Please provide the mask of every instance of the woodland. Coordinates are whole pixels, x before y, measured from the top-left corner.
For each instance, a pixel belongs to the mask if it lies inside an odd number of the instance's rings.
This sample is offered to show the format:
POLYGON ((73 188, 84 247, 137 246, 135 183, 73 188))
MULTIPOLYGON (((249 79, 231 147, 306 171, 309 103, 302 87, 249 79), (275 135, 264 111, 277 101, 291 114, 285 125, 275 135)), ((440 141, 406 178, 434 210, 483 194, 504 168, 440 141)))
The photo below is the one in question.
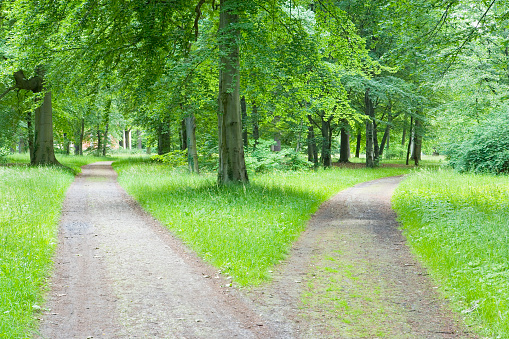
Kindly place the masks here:
POLYGON ((508 171, 506 126, 509 73, 509 42, 507 36, 508 6, 501 1, 330 1, 155 1, 7 1, 2 3, 1 42, 3 88, 0 103, 0 145, 4 155, 13 150, 30 152, 32 165, 57 163, 53 152, 105 155, 119 148, 141 148, 174 158, 186 157, 191 172, 198 172, 201 165, 218 172, 218 183, 247 182, 246 155, 258 161, 268 146, 283 151, 281 158, 292 166, 310 166, 306 161, 326 167, 365 154, 366 167, 376 167, 385 158, 409 158, 417 165, 421 154, 448 154, 452 165, 460 170, 501 173, 508 171), (258 144, 264 145, 261 156, 256 150, 258 144))
MULTIPOLYGON (((439 290, 473 333, 492 338, 509 337, 509 230, 506 223, 509 216, 509 47, 509 5, 503 0, 129 0, 8 0, 0 2, 0 313, 0 337, 31 337, 36 331, 57 244, 57 232, 63 199, 81 166, 101 160, 113 160, 119 183, 140 205, 207 262, 231 278, 234 287, 251 287, 266 283, 321 204, 349 186, 383 177, 408 175, 394 193, 392 204, 410 247, 430 273, 439 290)), ((329 300, 340 300, 337 288, 309 287, 306 307, 316 314, 342 314, 341 327, 351 326, 345 337, 378 337, 376 324, 361 325, 369 309, 363 306, 349 313, 329 300)), ((340 270, 315 273, 326 281, 345 273, 340 270)))

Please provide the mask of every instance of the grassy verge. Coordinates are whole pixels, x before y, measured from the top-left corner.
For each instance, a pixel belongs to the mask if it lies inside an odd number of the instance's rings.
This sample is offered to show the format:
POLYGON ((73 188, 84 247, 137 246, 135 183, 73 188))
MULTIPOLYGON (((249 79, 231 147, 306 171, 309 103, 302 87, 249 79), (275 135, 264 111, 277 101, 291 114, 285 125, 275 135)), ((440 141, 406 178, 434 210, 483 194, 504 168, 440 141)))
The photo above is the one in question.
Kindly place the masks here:
POLYGON ((232 276, 239 285, 247 285, 256 284, 268 278, 270 268, 284 258, 291 244, 304 228, 307 220, 320 204, 339 191, 355 184, 377 178, 405 173, 408 169, 386 168, 374 170, 366 169, 339 169, 321 170, 317 172, 276 172, 251 177, 251 184, 246 186, 217 187, 215 175, 192 175, 181 173, 163 165, 122 162, 114 165, 119 174, 119 183, 150 213, 158 219, 208 261, 226 273, 232 276))
POLYGON ((509 178, 466 174, 461 175, 447 170, 417 172, 403 182, 396 191, 393 202, 411 245, 430 269, 433 276, 444 286, 446 295, 451 297, 468 322, 478 324, 484 334, 498 338, 509 338, 509 178))
POLYGON ((42 290, 52 265, 51 258, 55 247, 56 227, 60 213, 61 205, 67 188, 74 179, 71 173, 62 169, 18 167, 14 168, 0 167, 0 245, 0 338, 22 338, 27 337, 30 330, 37 324, 33 314, 42 303, 42 290))
MULTIPOLYGON (((0 338, 27 338, 37 325, 36 317, 43 302, 43 296, 46 285, 46 279, 51 271, 52 263, 51 259, 56 245, 57 228, 62 204, 67 189, 74 179, 73 172, 79 172, 79 167, 89 163, 108 159, 89 156, 79 157, 57 155, 59 161, 73 170, 54 167, 29 167, 22 166, 4 167, 0 166, 0 323, 0 338)), ((7 156, 7 163, 29 163, 28 154, 7 156)))

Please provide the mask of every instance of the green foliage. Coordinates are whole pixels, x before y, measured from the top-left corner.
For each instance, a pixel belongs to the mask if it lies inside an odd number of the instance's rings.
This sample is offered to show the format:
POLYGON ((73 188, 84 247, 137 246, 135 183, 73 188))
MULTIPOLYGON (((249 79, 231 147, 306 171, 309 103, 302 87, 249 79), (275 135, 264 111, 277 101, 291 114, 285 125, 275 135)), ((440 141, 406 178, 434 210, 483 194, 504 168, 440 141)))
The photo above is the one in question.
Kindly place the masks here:
POLYGON ((477 323, 482 333, 491 337, 502 338, 509 337, 509 249, 507 242, 509 235, 507 224, 509 217, 509 186, 507 177, 467 174, 458 174, 450 170, 415 172, 397 188, 393 203, 411 246, 423 260, 433 276, 444 288, 444 293, 453 299, 457 307, 468 321, 477 323))
POLYGON ((34 317, 37 307, 42 305, 46 281, 52 266, 51 258, 56 245, 57 226, 60 214, 60 210, 67 188, 73 180, 73 175, 61 169, 46 167, 37 168, 19 167, 0 167, 0 198, 2 202, 0 209, 0 338, 28 338, 37 325, 34 317))
POLYGON ((472 136, 462 143, 453 143, 449 144, 445 152, 449 158, 449 162, 452 167, 460 172, 489 173, 499 174, 502 173, 509 173, 509 135, 507 132, 509 129, 509 110, 501 114, 492 114, 484 123, 477 126, 472 136))
POLYGON ((300 172, 289 172, 272 171, 265 174, 252 176, 250 185, 245 186, 235 185, 224 187, 217 187, 215 175, 193 175, 176 171, 165 165, 156 166, 145 163, 134 163, 123 162, 114 164, 115 169, 119 172, 119 183, 150 213, 164 224, 204 258, 227 274, 232 276, 239 285, 252 285, 268 279, 270 269, 285 257, 292 243, 304 228, 309 217, 321 204, 335 193, 357 183, 381 177, 406 173, 405 169, 354 170, 344 169, 336 169, 300 172))
POLYGON ((187 151, 185 150, 176 150, 160 155, 155 155, 151 157, 151 160, 164 164, 172 168, 180 167, 182 166, 186 166, 187 164, 187 151))
POLYGON ((279 152, 274 152, 269 148, 276 142, 259 139, 259 143, 256 148, 246 152, 246 166, 249 172, 260 173, 269 172, 275 170, 285 171, 292 170, 304 170, 312 168, 314 164, 303 159, 302 155, 289 148, 284 148, 279 152))
POLYGON ((384 158, 389 160, 392 159, 404 159, 406 156, 407 148, 398 143, 395 143, 391 144, 389 149, 385 149, 383 155, 384 158))

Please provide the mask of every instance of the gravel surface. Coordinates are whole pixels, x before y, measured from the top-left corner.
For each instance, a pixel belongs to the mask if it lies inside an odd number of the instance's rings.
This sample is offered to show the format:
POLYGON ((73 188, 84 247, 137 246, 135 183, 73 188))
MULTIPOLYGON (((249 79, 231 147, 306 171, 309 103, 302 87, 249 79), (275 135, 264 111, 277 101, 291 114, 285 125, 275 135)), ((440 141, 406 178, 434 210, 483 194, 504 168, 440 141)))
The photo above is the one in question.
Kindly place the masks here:
POLYGON ((83 171, 69 189, 63 208, 54 276, 51 282, 51 290, 41 324, 39 337, 48 339, 97 338, 265 338, 274 333, 254 311, 255 307, 246 300, 239 297, 237 291, 229 286, 230 282, 219 275, 216 270, 204 263, 175 239, 157 222, 139 207, 116 182, 116 174, 107 161, 84 166, 83 171))

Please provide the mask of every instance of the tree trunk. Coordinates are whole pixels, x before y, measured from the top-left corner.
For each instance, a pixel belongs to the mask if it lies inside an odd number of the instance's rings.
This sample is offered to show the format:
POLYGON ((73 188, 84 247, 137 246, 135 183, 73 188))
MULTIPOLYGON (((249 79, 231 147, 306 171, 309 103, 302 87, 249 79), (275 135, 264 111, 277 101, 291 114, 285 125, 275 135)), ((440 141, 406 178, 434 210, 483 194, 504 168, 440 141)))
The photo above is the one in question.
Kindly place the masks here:
POLYGON ((185 119, 182 119, 181 123, 180 134, 180 142, 181 140, 180 150, 182 150, 182 151, 187 149, 187 138, 186 123, 185 119))
POLYGON ((60 165, 60 163, 56 160, 54 152, 52 110, 51 92, 47 91, 45 94, 41 105, 36 110, 34 123, 35 127, 34 140, 34 157, 30 164, 34 165, 60 165))
POLYGON ((253 102, 252 114, 253 128, 253 132, 252 134, 254 141, 253 149, 255 149, 259 142, 259 133, 258 114, 258 108, 255 102, 253 102))
POLYGON ((340 153, 340 157, 339 162, 341 163, 345 163, 349 162, 350 150, 349 132, 348 134, 349 126, 348 121, 345 119, 342 120, 343 125, 341 129, 341 136, 340 153))
POLYGON ((401 145, 404 146, 405 146, 406 137, 407 129, 408 117, 406 114, 405 117, 403 125, 403 129, 401 145))
POLYGON ((124 139, 126 144, 126 148, 130 150, 132 149, 131 140, 131 128, 127 129, 129 130, 125 130, 125 139, 124 139))
POLYGON ((169 123, 166 119, 162 122, 161 122, 158 128, 158 154, 160 155, 165 154, 171 151, 171 135, 169 127, 169 123))
POLYGON ((414 133, 413 154, 413 158, 415 166, 418 166, 421 159, 422 145, 422 126, 420 120, 416 118, 415 120, 414 127, 414 133))
POLYGON ((331 149, 332 141, 332 137, 331 122, 332 118, 327 119, 327 120, 322 117, 322 130, 321 128, 322 136, 322 146, 321 157, 322 163, 324 167, 330 167, 332 164, 331 149))
POLYGON ((137 149, 141 151, 142 149, 142 142, 141 131, 139 129, 136 131, 137 139, 137 149))
POLYGON ((26 119, 27 125, 27 135, 29 151, 30 158, 30 162, 33 163, 34 161, 34 131, 32 121, 32 114, 29 110, 27 113, 26 119))
POLYGON ((97 151, 96 155, 99 156, 102 148, 102 139, 101 135, 100 126, 97 126, 97 151))
POLYGON ((106 156, 108 144, 109 144, 108 139, 108 131, 109 127, 110 115, 111 104, 112 100, 110 99, 109 99, 106 105, 106 106, 103 118, 103 122, 105 126, 105 129, 103 137, 103 141, 102 156, 106 156))
POLYGON ((356 146, 355 157, 358 158, 360 157, 360 150, 361 146, 362 134, 361 128, 360 126, 357 132, 356 141, 356 146))
POLYGON ((377 130, 378 125, 375 121, 373 116, 373 145, 374 163, 375 167, 378 167, 379 166, 380 156, 380 150, 378 142, 378 128, 377 130))
POLYGON ((231 4, 237 2, 233 0, 220 0, 219 48, 221 55, 219 81, 219 94, 218 98, 219 106, 218 118, 219 150, 218 184, 222 185, 232 183, 248 183, 248 178, 244 155, 242 135, 242 121, 240 109, 240 74, 239 49, 238 42, 240 39, 240 31, 237 25, 238 21, 238 15, 233 12, 231 4))
POLYGON ((308 128, 308 161, 313 162, 316 168, 317 166, 318 168, 318 148, 316 144, 316 139, 313 125, 314 123, 312 119, 311 115, 308 115, 308 120, 310 124, 308 128))
POLYGON ((185 118, 186 133, 187 137, 188 160, 189 170, 194 173, 199 173, 198 158, 197 152, 196 137, 195 131, 196 129, 195 117, 193 113, 190 116, 185 118))
POLYGON ((247 110, 245 96, 242 96, 240 103, 241 105, 242 125, 243 127, 242 132, 243 144, 246 149, 248 146, 248 140, 247 121, 247 110))
POLYGON ((368 88, 365 93, 365 114, 369 117, 366 121, 366 167, 370 168, 374 168, 376 166, 375 162, 374 145, 374 128, 373 124, 374 110, 373 103, 370 97, 369 98, 369 93, 370 89, 368 88))
POLYGON ((411 150, 412 140, 412 135, 413 117, 411 117, 410 128, 410 133, 411 137, 409 138, 407 150, 406 160, 406 164, 408 167, 409 163, 409 159, 411 150))

